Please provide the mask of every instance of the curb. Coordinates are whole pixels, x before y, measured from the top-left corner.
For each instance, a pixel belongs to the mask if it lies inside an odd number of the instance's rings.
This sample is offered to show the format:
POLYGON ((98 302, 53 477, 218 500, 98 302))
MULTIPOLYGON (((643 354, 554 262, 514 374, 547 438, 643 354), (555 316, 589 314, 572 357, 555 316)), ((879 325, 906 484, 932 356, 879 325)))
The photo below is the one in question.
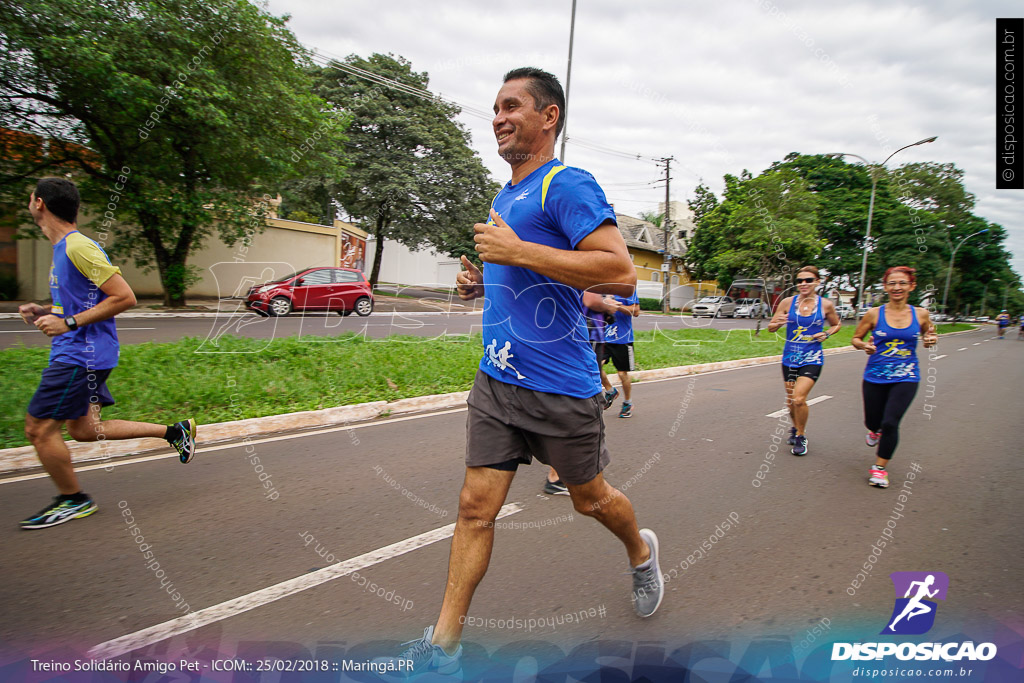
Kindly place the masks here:
MULTIPOLYGON (((197 446, 201 447, 234 440, 304 429, 337 426, 376 419, 380 417, 430 411, 464 406, 470 391, 445 394, 407 398, 393 401, 378 401, 317 410, 282 414, 199 426, 197 433, 197 446)), ((73 463, 83 463, 168 450, 167 443, 158 437, 115 441, 83 442, 67 441, 73 463)), ((674 378, 781 362, 782 355, 774 355, 631 372, 632 381, 639 382, 674 378)), ((0 449, 0 474, 36 468, 40 466, 33 446, 0 449)), ((861 352, 851 347, 824 349, 825 356, 861 352)), ((942 335, 947 337, 976 331, 966 330, 942 335)), ((614 384, 618 384, 617 376, 610 376, 614 384)))

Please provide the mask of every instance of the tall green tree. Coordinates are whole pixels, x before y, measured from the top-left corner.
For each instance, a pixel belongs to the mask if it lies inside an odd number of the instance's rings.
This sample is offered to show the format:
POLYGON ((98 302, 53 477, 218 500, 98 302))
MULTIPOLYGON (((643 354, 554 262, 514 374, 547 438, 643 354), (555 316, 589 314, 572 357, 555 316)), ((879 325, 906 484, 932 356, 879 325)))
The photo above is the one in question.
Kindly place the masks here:
POLYGON ((187 285, 195 275, 186 262, 215 231, 226 244, 249 239, 263 227, 266 203, 257 201, 264 193, 276 194, 276 183, 322 162, 323 151, 341 143, 346 122, 312 93, 312 81, 302 68, 309 65, 307 54, 281 19, 250 3, 233 0, 92 0, 43 0, 29 4, 0 0, 0 124, 51 139, 50 154, 43 162, 4 169, 3 183, 22 184, 57 164, 73 163, 92 180, 86 187, 107 206, 99 231, 113 235, 112 252, 159 271, 166 305, 183 305, 187 285))
POLYGON ((718 206, 719 202, 717 197, 709 187, 701 180, 695 189, 693 199, 687 199, 687 205, 694 215, 694 224, 699 227, 707 215, 708 215, 718 206))
POLYGON ((696 231, 687 256, 696 277, 715 277, 724 288, 738 275, 768 278, 790 274, 818 253, 823 245, 816 228, 817 197, 810 191, 807 182, 791 169, 770 169, 754 179, 746 170, 739 178, 729 175, 725 176, 726 191, 723 201, 705 216, 700 227, 696 231))
POLYGON ((713 230, 701 230, 707 223, 707 218, 719 205, 718 198, 702 179, 694 191, 694 198, 687 201, 688 206, 694 215, 694 230, 690 240, 684 260, 693 278, 701 280, 713 277, 705 267, 710 260, 717 246, 718 237, 713 230))
MULTIPOLYGON (((824 271, 825 280, 837 281, 841 285, 857 287, 866 237, 866 227, 872 183, 870 173, 863 165, 847 163, 843 160, 829 155, 806 155, 791 153, 781 162, 777 162, 770 168, 792 170, 807 182, 807 187, 819 200, 816 221, 818 235, 824 240, 824 247, 811 261, 824 271)), ((883 224, 895 205, 885 182, 880 182, 876 192, 872 232, 876 237, 879 233, 879 225, 883 224)))
POLYGON ((490 202, 500 187, 490 178, 479 156, 471 149, 469 132, 455 119, 460 109, 428 94, 429 80, 426 72, 415 72, 410 62, 399 56, 375 54, 367 59, 351 55, 342 64, 332 63, 320 70, 318 94, 352 118, 344 153, 353 164, 339 184, 336 198, 344 210, 376 238, 374 264, 369 277, 372 286, 378 281, 385 240, 393 239, 413 249, 426 245, 453 256, 474 255, 472 224, 486 220, 490 202), (379 80, 368 79, 352 73, 352 68, 373 73, 379 80))

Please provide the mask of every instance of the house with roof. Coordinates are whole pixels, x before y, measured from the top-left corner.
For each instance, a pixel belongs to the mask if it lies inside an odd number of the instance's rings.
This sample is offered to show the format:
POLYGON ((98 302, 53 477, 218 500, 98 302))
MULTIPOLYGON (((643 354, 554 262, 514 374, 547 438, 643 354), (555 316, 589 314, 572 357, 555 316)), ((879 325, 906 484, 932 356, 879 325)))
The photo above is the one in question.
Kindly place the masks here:
MULTIPOLYGON (((637 272, 638 292, 640 297, 661 299, 666 278, 670 289, 670 304, 672 308, 687 309, 692 300, 703 295, 717 293, 717 281, 693 282, 682 260, 694 230, 693 212, 682 202, 670 202, 671 216, 670 227, 667 231, 651 222, 617 212, 616 220, 637 272), (664 258, 666 240, 668 245, 668 262, 664 258)), ((658 208, 664 213, 664 202, 658 208)))

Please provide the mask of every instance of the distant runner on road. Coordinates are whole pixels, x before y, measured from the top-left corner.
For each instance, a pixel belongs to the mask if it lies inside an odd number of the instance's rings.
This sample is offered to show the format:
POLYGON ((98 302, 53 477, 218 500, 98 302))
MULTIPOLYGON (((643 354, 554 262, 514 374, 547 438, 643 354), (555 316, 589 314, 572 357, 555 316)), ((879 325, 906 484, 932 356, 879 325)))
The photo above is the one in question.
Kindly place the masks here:
POLYGON ((908 296, 916 287, 916 269, 898 265, 887 270, 883 279, 883 284, 889 303, 867 310, 855 332, 850 344, 869 355, 862 386, 865 422, 868 432, 865 439, 868 446, 878 448, 875 465, 870 468, 868 481, 873 486, 884 488, 889 486, 887 467, 899 442, 899 424, 916 394, 921 379, 916 349, 918 337, 927 349, 936 345, 937 337, 927 309, 909 305, 908 296))
MULTIPOLYGON (((461 670, 461 635, 473 596, 489 565, 494 537, 494 523, 519 465, 536 459, 555 468, 568 489, 576 511, 599 521, 623 542, 629 561, 634 609, 641 618, 651 616, 661 603, 665 590, 658 562, 658 539, 652 531, 638 528, 631 501, 604 480, 602 473, 610 458, 605 441, 599 372, 580 309, 583 290, 628 296, 635 291, 636 272, 603 191, 589 172, 562 165, 554 156, 554 144, 564 122, 565 98, 557 77, 538 69, 522 68, 508 72, 494 103, 493 128, 500 156, 511 165, 512 178, 494 198, 488 223, 474 225, 477 251, 485 265, 483 273, 466 258, 456 280, 460 298, 467 301, 487 294, 482 326, 484 338, 512 344, 519 375, 483 359, 468 400, 466 469, 448 567, 448 578, 439 617, 403 654, 380 663, 413 660, 413 674, 430 671, 448 675, 461 670)), ((578 577, 566 577, 566 590, 588 573, 585 566, 578 577)), ((537 551, 556 553, 557 547, 537 551)))
POLYGON ((1005 332, 1011 321, 1010 317, 1007 311, 1004 308, 997 316, 995 320, 998 327, 998 338, 1003 340, 1005 332))
MULTIPOLYGON (((630 418, 632 414, 632 400, 630 372, 635 371, 633 317, 639 316, 640 310, 638 295, 634 292, 629 298, 615 295, 605 297, 602 302, 607 312, 612 314, 613 318, 605 330, 605 341, 598 359, 602 384, 606 391, 606 399, 613 388, 604 368, 606 363, 611 360, 623 387, 623 403, 618 415, 619 418, 630 418)), ((610 395, 613 401, 618 392, 615 389, 610 395)))
POLYGON ((196 421, 188 419, 169 426, 121 420, 100 420, 101 408, 115 403, 105 382, 118 363, 119 347, 114 316, 136 304, 135 294, 100 246, 76 230, 80 198, 75 184, 62 178, 45 178, 39 181, 28 202, 31 216, 54 247, 50 275, 51 307, 30 303, 18 307, 22 319, 53 339, 48 367, 43 370, 41 381, 27 408, 25 431, 43 466, 59 490, 54 502, 21 522, 21 529, 41 529, 93 514, 99 507, 80 487, 62 431, 65 422, 70 437, 81 442, 162 436, 178 451, 181 463, 189 463, 195 452, 196 421))
POLYGON ((808 441, 805 431, 809 415, 807 397, 819 378, 823 367, 824 358, 822 342, 840 330, 841 322, 833 302, 816 294, 815 289, 820 283, 819 270, 814 266, 805 266, 795 275, 798 294, 782 301, 767 327, 770 333, 786 325, 786 339, 783 352, 782 371, 787 399, 787 405, 792 423, 789 441, 793 455, 802 456, 808 454, 808 441), (830 326, 825 330, 825 322, 830 326))

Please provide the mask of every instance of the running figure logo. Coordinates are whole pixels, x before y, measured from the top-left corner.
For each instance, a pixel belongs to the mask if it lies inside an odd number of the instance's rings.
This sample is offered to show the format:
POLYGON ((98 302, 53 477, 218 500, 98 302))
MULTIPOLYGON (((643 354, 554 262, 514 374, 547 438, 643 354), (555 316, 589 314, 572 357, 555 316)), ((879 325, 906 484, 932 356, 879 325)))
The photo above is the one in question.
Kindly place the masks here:
POLYGON ((926 633, 933 627, 938 604, 932 599, 945 600, 949 582, 948 576, 942 572, 895 572, 890 575, 893 582, 897 598, 888 624, 881 634, 917 635, 926 633))
POLYGON ((515 373, 519 380, 527 378, 520 373, 516 367, 507 361, 515 356, 511 351, 511 341, 506 341, 501 349, 497 351, 497 340, 492 337, 492 341, 486 348, 487 359, 490 364, 503 371, 509 370, 515 373))
POLYGON ((804 326, 797 326, 794 330, 793 337, 788 341, 795 342, 807 342, 812 341, 812 336, 802 334, 809 328, 804 326))

